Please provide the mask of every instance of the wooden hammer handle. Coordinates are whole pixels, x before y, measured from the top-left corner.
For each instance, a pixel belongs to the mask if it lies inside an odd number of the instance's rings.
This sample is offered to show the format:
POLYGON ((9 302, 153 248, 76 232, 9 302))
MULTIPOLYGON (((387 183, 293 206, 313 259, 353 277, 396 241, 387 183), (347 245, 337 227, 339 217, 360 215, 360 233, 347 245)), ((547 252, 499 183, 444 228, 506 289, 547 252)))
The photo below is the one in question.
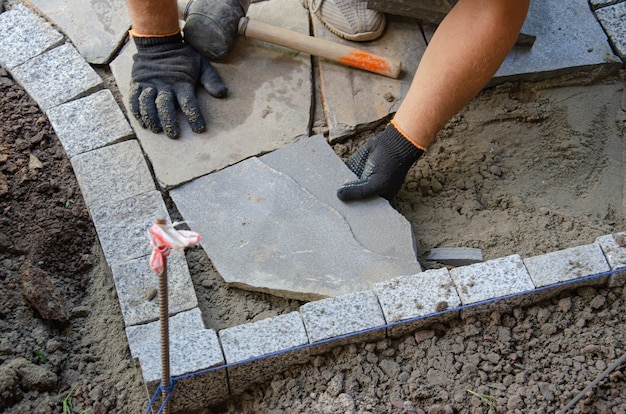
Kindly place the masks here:
POLYGON ((400 61, 369 52, 364 50, 306 35, 274 26, 242 16, 239 23, 239 35, 281 46, 331 60, 346 65, 386 76, 392 78, 398 78, 400 74, 402 65, 400 61))

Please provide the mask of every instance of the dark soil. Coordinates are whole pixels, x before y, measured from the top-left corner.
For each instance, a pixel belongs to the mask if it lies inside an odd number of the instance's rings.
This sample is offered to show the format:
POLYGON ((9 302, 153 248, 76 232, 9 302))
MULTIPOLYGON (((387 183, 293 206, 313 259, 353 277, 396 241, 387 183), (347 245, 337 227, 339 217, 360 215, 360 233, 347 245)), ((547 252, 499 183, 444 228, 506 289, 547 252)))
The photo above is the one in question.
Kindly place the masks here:
MULTIPOLYGON (((97 250, 96 233, 68 158, 46 117, 20 86, 0 67, 0 208, 2 212, 0 225, 0 411, 8 413, 71 413, 63 410, 63 402, 81 410, 87 406, 73 403, 88 396, 92 413, 124 412, 129 390, 126 383, 116 386, 120 380, 141 386, 125 343, 107 343, 107 329, 124 330, 118 309, 106 307, 117 304, 112 281, 95 278, 106 264, 97 250), (117 349, 117 361, 105 360, 100 357, 106 347, 117 349), (96 327, 91 322, 110 312, 109 325, 96 327), (97 301, 102 294, 114 300, 97 301)), ((145 396, 135 392, 141 399, 145 396)))

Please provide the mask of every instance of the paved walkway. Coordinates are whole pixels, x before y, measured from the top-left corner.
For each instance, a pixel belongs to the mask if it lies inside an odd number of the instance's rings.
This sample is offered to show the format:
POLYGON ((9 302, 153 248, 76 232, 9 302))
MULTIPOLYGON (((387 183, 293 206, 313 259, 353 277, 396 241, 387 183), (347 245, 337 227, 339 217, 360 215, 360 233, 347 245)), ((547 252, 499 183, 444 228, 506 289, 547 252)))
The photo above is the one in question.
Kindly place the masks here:
MULTIPOLYGON (((455 316, 475 306, 506 306, 538 300, 571 283, 620 285, 625 283, 626 251, 621 234, 601 237, 595 243, 531 258, 516 255, 463 267, 423 272, 416 258, 410 226, 384 199, 348 204, 337 201, 335 191, 351 174, 327 144, 379 123, 398 108, 434 27, 391 17, 385 37, 362 47, 403 61, 404 71, 400 79, 391 79, 320 60, 320 90, 328 126, 328 139, 310 133, 315 94, 311 60, 304 54, 242 38, 228 61, 216 65, 232 92, 226 100, 217 101, 202 92, 200 99, 207 112, 208 132, 193 135, 182 118, 183 137, 175 141, 142 129, 119 105, 91 65, 110 64, 125 103, 134 46, 125 42, 130 21, 123 0, 111 1, 107 10, 79 1, 30 0, 34 10, 15 0, 0 17, 0 62, 45 111, 70 158, 114 278, 132 355, 139 358, 147 388, 154 391, 160 378, 157 305, 145 299, 144 293, 157 283, 146 262, 150 252, 146 232, 159 211, 167 212, 162 193, 168 192, 180 213, 203 235, 202 246, 227 282, 309 302, 297 312, 216 332, 204 328, 184 255, 179 251, 169 259, 172 373, 186 383, 175 399, 176 409, 212 404, 279 370, 338 344, 399 335, 425 324, 455 316)), ((626 51, 623 23, 626 1, 534 1, 522 32, 538 36, 533 47, 516 46, 493 80, 536 79, 608 65, 622 66, 626 51)), ((249 16, 308 35, 310 18, 298 0, 273 0, 251 5, 249 16)), ((340 42, 312 18, 314 36, 340 42)))

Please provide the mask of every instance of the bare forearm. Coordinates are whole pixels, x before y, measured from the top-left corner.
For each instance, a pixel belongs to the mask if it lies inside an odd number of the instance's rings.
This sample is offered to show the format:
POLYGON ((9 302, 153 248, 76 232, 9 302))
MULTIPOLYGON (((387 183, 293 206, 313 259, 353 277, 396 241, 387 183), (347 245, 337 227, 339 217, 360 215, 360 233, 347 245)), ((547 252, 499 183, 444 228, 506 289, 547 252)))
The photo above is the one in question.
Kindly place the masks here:
POLYGON ((179 25, 177 5, 176 0, 127 0, 127 3, 131 19, 133 32, 138 35, 155 36, 171 35, 179 31, 179 25))
POLYGON ((529 0, 460 0, 439 26, 427 48, 417 70, 409 92, 393 119, 405 133, 421 146, 428 147, 434 140, 436 133, 486 85, 498 69, 515 41, 526 15, 529 0))

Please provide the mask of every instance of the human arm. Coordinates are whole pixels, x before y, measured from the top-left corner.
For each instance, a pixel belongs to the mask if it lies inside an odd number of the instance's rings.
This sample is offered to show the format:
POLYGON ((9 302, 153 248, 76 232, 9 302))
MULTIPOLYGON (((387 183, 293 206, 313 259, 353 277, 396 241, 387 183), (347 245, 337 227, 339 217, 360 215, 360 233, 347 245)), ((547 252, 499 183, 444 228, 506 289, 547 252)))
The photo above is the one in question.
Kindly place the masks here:
MULTIPOLYGON (((401 136, 421 150, 426 150, 434 141, 436 135, 452 117, 480 92, 496 72, 515 42, 523 23, 529 7, 529 0, 459 0, 437 28, 420 62, 407 95, 393 118, 394 127, 401 132, 401 136)), ((407 162, 414 163, 422 155, 406 154, 402 166, 388 155, 387 145, 375 144, 369 144, 368 157, 359 156, 359 160, 352 159, 347 163, 358 179, 346 184, 338 190, 338 197, 345 201, 363 199, 378 195, 386 195, 400 188, 408 170, 404 171, 407 162)))

